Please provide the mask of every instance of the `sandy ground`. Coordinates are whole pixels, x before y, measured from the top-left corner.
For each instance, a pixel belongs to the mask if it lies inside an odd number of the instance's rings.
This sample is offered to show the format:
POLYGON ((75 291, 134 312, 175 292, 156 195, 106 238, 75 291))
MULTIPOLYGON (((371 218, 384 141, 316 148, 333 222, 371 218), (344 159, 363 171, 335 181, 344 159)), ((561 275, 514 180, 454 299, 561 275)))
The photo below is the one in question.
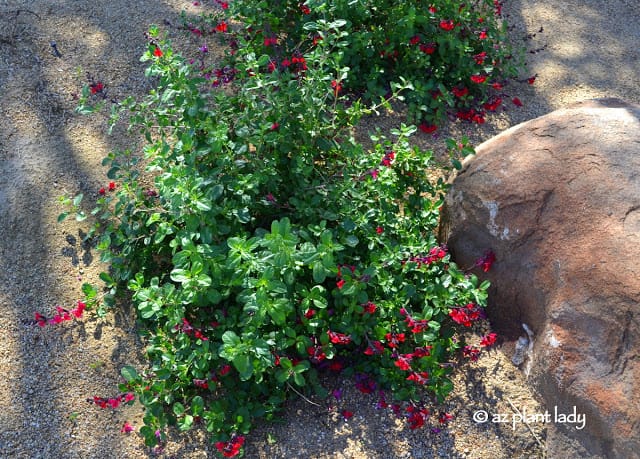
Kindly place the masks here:
MULTIPOLYGON (((138 406, 103 411, 85 400, 94 396, 116 396, 120 368, 126 364, 145 366, 131 311, 119 311, 102 319, 89 319, 40 330, 32 321, 35 310, 51 315, 56 305, 72 307, 81 296, 81 282, 94 281, 101 269, 94 250, 81 244, 84 227, 71 220, 58 225, 55 218, 63 209, 58 202, 59 195, 83 192, 91 199, 106 181, 101 161, 110 150, 135 147, 135 141, 121 134, 107 137, 104 118, 76 116, 74 96, 86 81, 86 72, 107 85, 109 99, 142 94, 148 87, 139 58, 147 45, 143 33, 151 23, 175 22, 181 10, 199 11, 191 2, 176 0, 112 0, 104 3, 85 0, 0 0, 0 328, 3 332, 0 355, 0 458, 132 458, 151 457, 202 458, 215 456, 201 431, 180 436, 172 433, 162 451, 150 451, 136 434, 119 433, 124 421, 141 427, 141 411, 138 406), (63 57, 54 57, 49 42, 55 41, 63 57)), ((515 408, 529 412, 543 412, 510 360, 512 348, 508 343, 459 374, 455 393, 443 408, 455 416, 449 427, 437 433, 430 428, 412 432, 389 412, 375 409, 376 399, 359 394, 348 380, 331 383, 346 390, 341 401, 317 407, 301 400, 293 401, 282 424, 260 426, 248 441, 246 458, 319 458, 542 457, 547 425, 476 424, 471 417, 476 410, 512 415, 515 408), (356 414, 346 423, 336 412, 347 408, 356 414)), ((536 84, 516 90, 525 107, 495 114, 483 127, 453 126, 452 131, 469 135, 477 144, 506 128, 577 101, 597 97, 617 97, 640 104, 640 32, 640 13, 634 0, 510 0, 504 5, 515 40, 536 33, 525 46, 545 51, 528 54, 529 75, 538 74, 536 84)), ((418 142, 427 147, 437 141, 423 136, 418 142)), ((397 120, 391 117, 378 123, 389 125, 397 120)), ((169 31, 179 42, 178 31, 169 31)))

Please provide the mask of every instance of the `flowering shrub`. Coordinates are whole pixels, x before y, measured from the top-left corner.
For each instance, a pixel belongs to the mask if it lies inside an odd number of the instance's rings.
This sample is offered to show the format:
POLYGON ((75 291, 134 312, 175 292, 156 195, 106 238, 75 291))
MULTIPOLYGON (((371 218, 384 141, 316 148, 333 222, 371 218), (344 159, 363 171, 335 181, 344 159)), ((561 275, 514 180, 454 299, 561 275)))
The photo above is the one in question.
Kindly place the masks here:
MULTIPOLYGON (((159 83, 142 102, 127 98, 120 107, 130 114, 129 123, 147 138, 142 159, 130 151, 110 153, 104 161, 110 183, 96 191, 95 223, 89 235, 97 238, 102 260, 112 267, 100 276, 106 284, 108 304, 126 289, 137 307, 150 363, 147 369, 122 368, 122 393, 136 392, 147 411, 140 432, 150 446, 159 443, 165 425, 176 425, 184 431, 201 422, 212 433, 216 449, 225 457, 237 456, 255 419, 272 419, 290 394, 311 391, 327 395, 318 378, 320 371, 342 371, 355 376, 357 389, 369 393, 390 390, 396 400, 411 401, 405 413, 412 429, 422 426, 427 415, 426 399, 442 400, 453 388, 449 378, 458 352, 474 360, 481 350, 467 347, 456 331, 481 318, 488 285, 457 266, 435 236, 445 182, 433 180, 431 154, 411 146, 408 139, 418 128, 404 125, 392 132, 393 140, 373 135, 374 146, 368 151, 354 139, 352 130, 362 115, 375 110, 343 94, 343 85, 351 81, 352 71, 343 64, 350 49, 348 20, 298 22, 298 14, 310 19, 321 5, 295 3, 275 25, 263 28, 264 41, 237 39, 230 63, 213 78, 199 61, 182 59, 152 28, 144 60, 149 62, 147 74, 159 83), (270 54, 264 49, 280 44, 279 26, 288 24, 286 42, 307 31, 318 38, 312 46, 286 46, 270 54)), ((399 84, 388 81, 391 92, 380 105, 417 89, 398 75, 399 84)), ((470 22, 457 18, 435 23, 441 31, 468 30, 470 22)), ((98 304, 98 291, 83 285, 89 306, 98 304)), ((80 102, 83 111, 90 112, 91 91, 86 89, 80 102)), ((487 270, 496 259, 489 252, 476 265, 487 270)), ((84 219, 79 198, 65 200, 84 219)), ((487 335, 481 346, 492 346, 496 336, 487 335)), ((213 33, 229 33, 218 21, 213 33)), ((97 398, 92 402, 106 407, 111 401, 97 398)), ((341 413, 346 421, 354 414, 346 409, 341 413)), ((380 401, 400 413, 400 406, 380 401)))
POLYGON ((339 82, 342 86, 373 100, 391 93, 391 84, 402 76, 414 86, 405 96, 410 122, 419 124, 420 130, 431 134, 447 116, 483 124, 486 111, 494 111, 502 104, 504 86, 518 75, 521 64, 520 53, 509 45, 506 26, 502 19, 502 2, 498 0, 476 0, 464 3, 451 0, 420 1, 352 0, 286 0, 256 5, 255 1, 235 0, 228 10, 233 18, 241 20, 246 26, 241 32, 243 38, 258 47, 258 52, 268 54, 272 68, 285 66, 293 52, 301 52, 311 49, 328 36, 309 25, 311 21, 340 21, 344 23, 338 38, 347 41, 350 45, 340 49, 340 64, 351 71, 339 82))

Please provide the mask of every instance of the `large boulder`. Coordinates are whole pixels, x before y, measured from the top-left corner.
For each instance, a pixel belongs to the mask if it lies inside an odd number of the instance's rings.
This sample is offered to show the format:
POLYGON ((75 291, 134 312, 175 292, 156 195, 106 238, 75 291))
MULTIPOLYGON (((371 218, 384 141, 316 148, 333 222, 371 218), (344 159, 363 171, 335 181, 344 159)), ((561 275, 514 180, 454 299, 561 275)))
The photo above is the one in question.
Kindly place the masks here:
POLYGON ((488 313, 494 327, 510 341, 524 334, 522 323, 532 331, 534 340, 526 367, 529 380, 545 400, 552 419, 547 444, 549 457, 595 457, 638 458, 640 453, 640 108, 616 99, 601 99, 574 105, 511 128, 476 148, 478 154, 467 161, 454 181, 446 199, 441 237, 445 239, 460 266, 470 266, 490 248, 497 259, 485 277, 491 280, 488 313), (554 413, 570 414, 574 411, 585 416, 586 426, 554 419, 554 413))

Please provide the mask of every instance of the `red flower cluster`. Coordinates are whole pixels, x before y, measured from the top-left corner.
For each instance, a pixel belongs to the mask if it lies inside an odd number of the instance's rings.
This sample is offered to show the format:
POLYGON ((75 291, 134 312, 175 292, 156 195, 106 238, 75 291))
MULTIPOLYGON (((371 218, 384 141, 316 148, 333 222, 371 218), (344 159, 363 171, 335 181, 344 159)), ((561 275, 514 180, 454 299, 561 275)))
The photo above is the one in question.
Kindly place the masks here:
POLYGON ((485 113, 483 112, 478 112, 474 109, 470 109, 466 110, 461 110, 456 113, 456 117, 459 119, 472 122, 479 124, 483 124, 485 121, 484 117, 485 113))
POLYGON ((202 341, 206 341, 209 339, 203 335, 201 330, 193 327, 187 319, 183 317, 182 322, 184 323, 174 326, 174 331, 179 331, 184 333, 197 339, 201 339, 202 341))
POLYGON ((309 356, 310 360, 314 363, 318 363, 324 361, 326 358, 326 354, 323 350, 322 346, 316 344, 316 345, 308 347, 307 349, 307 353, 309 356))
POLYGON ((90 86, 89 86, 91 94, 95 95, 96 94, 103 91, 104 87, 104 84, 101 82, 97 82, 90 84, 90 86))
POLYGON ((475 74, 470 77, 471 81, 478 84, 484 83, 486 81, 487 77, 488 76, 484 75, 475 74))
POLYGON ((482 52, 473 56, 473 58, 476 63, 476 64, 481 65, 483 64, 487 54, 485 51, 482 52))
POLYGON ((414 371, 405 379, 408 380, 416 382, 417 384, 424 385, 429 382, 429 375, 428 373, 424 371, 419 373, 414 371))
POLYGON ((277 37, 273 36, 275 37, 266 37, 264 40, 264 46, 278 45, 278 41, 277 37))
POLYGON ((134 393, 123 393, 116 397, 107 399, 102 397, 94 396, 93 398, 87 399, 87 402, 96 404, 98 406, 103 409, 105 409, 108 407, 115 409, 119 407, 121 403, 127 403, 131 402, 136 399, 134 393))
POLYGON ((311 12, 310 8, 307 5, 301 4, 300 7, 301 12, 305 15, 309 15, 311 12))
POLYGON ((407 421, 411 429, 414 430, 418 428, 423 426, 425 421, 431 413, 425 408, 419 408, 413 405, 411 405, 406 408, 408 415, 407 421))
POLYGON ((427 43, 429 44, 421 44, 420 47, 419 47, 422 52, 429 55, 434 53, 436 49, 436 44, 432 43, 427 43))
POLYGON ((463 355, 465 358, 469 358, 473 362, 477 361, 480 353, 480 350, 471 346, 466 345, 463 349, 463 355))
POLYGON ((153 53, 154 56, 157 57, 162 57, 163 55, 163 53, 161 49, 157 46, 155 46, 153 53))
MULTIPOLYGON (((113 191, 116 189, 116 185, 115 182, 111 181, 108 185, 108 191, 112 192, 113 191)), ((105 195, 107 190, 103 187, 101 187, 98 192, 101 195, 105 195)))
MULTIPOLYGON (((444 246, 436 246, 430 250, 428 255, 419 255, 413 256, 407 260, 410 262, 417 263, 417 268, 420 269, 423 265, 427 266, 431 264, 444 258, 447 254, 447 248, 444 246)), ((403 264, 407 263, 403 260, 403 264)))
POLYGON ((480 309, 474 303, 470 303, 463 307, 455 308, 450 311, 449 314, 453 321, 466 327, 470 327, 472 324, 472 322, 481 318, 481 313, 480 309))
POLYGON ((395 348, 401 343, 405 341, 405 334, 403 333, 387 333, 385 336, 385 340, 387 341, 387 345, 391 348, 395 348))
POLYGON ((390 151, 385 154, 381 162, 381 165, 388 167, 392 167, 392 163, 395 158, 395 153, 394 151, 390 151))
POLYGON ((367 348, 364 352, 365 355, 375 355, 380 354, 384 351, 384 347, 380 341, 375 340, 370 343, 367 348))
POLYGON ((194 386, 195 386, 202 389, 209 389, 208 382, 206 379, 193 379, 193 382, 194 386))
POLYGON ((456 87, 452 89, 452 92, 456 97, 461 98, 465 96, 469 93, 468 89, 466 87, 460 88, 456 87))
POLYGON ((451 20, 441 20, 439 25, 442 30, 449 31, 453 30, 455 27, 455 23, 451 20))
POLYGON ((493 101, 483 104, 483 108, 484 108, 488 111, 494 111, 502 104, 502 100, 500 97, 496 97, 493 101))
POLYGON ((65 321, 70 321, 74 317, 77 319, 81 318, 85 309, 86 309, 86 305, 83 301, 78 301, 76 307, 71 310, 70 311, 60 306, 55 306, 56 312, 53 318, 48 320, 45 316, 38 312, 34 312, 34 317, 36 322, 39 327, 43 327, 48 324, 52 325, 56 325, 61 323, 65 321))
POLYGON ((342 333, 336 332, 329 330, 328 329, 327 333, 329 337, 331 342, 334 344, 338 344, 345 345, 350 343, 351 341, 351 337, 342 333))
POLYGON ((486 347, 493 346, 491 345, 495 344, 497 338, 497 334, 495 333, 490 333, 482 337, 480 344, 481 346, 486 347))
POLYGON ((418 127, 420 131, 425 133, 428 134, 435 132, 437 130, 437 126, 435 125, 429 125, 423 122, 418 127))
POLYGON ((222 33, 226 33, 228 30, 228 26, 226 22, 222 21, 215 27, 216 32, 222 33))
POLYGON ((234 436, 229 441, 225 442, 220 441, 215 443, 215 446, 218 451, 223 454, 224 457, 234 457, 238 455, 243 445, 245 440, 244 436, 234 436))
POLYGON ((334 80, 331 82, 331 86, 333 90, 335 96, 337 97, 339 93, 342 89, 342 85, 336 80, 334 80))
POLYGON ((365 313, 371 314, 375 313, 375 312, 377 308, 376 304, 375 304, 370 301, 362 305, 365 313))

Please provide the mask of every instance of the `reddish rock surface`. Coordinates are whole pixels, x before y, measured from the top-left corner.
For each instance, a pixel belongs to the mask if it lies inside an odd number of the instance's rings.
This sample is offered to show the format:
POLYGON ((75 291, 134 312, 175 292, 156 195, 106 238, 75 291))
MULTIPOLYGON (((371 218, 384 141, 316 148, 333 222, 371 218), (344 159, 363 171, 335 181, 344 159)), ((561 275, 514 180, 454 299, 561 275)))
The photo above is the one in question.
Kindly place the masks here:
POLYGON ((523 334, 522 322, 534 331, 534 346, 527 367, 530 381, 545 399, 548 409, 571 414, 573 407, 586 416, 586 425, 582 430, 569 423, 557 423, 547 439, 549 457, 576 457, 580 455, 627 458, 640 457, 640 233, 640 107, 614 99, 600 99, 572 106, 511 128, 478 147, 476 156, 467 161, 453 184, 446 201, 442 238, 446 240, 461 266, 469 266, 489 248, 496 254, 496 261, 487 276, 492 282, 488 312, 496 330, 512 340, 523 334))

